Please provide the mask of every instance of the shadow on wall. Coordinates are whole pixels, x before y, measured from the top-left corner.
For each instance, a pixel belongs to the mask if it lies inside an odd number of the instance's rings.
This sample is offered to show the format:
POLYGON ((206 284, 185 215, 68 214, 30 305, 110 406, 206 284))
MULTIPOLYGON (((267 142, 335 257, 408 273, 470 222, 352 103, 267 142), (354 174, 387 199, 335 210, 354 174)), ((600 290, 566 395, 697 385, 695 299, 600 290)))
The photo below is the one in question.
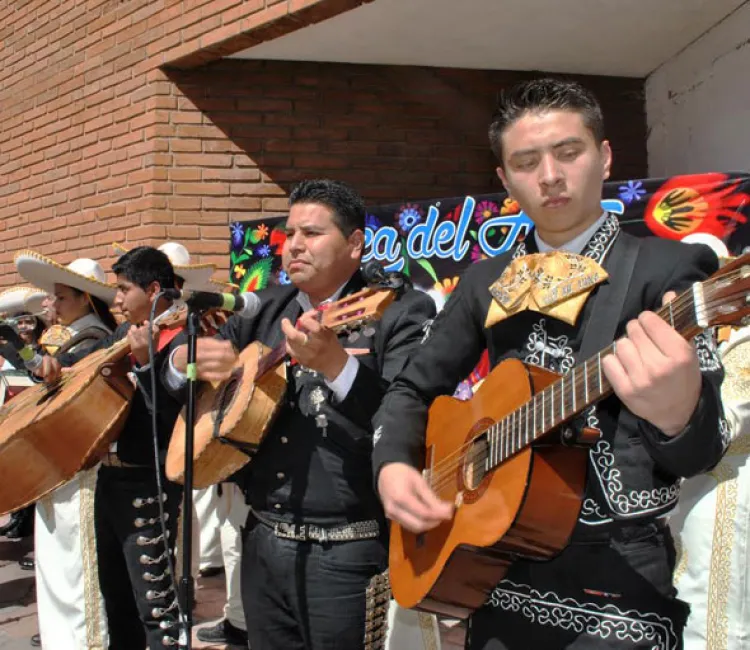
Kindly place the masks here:
MULTIPOLYGON (((294 183, 304 178, 329 177, 349 182, 372 204, 500 190, 494 170, 496 165, 487 142, 487 127, 500 88, 540 73, 531 73, 297 62, 225 60, 192 70, 165 70, 179 92, 177 109, 171 113, 173 166, 177 178, 185 178, 184 187, 176 186, 177 195, 190 196, 191 183, 216 183, 201 208, 226 213, 228 222, 284 212, 286 195, 294 183)), ((592 77, 583 80, 600 96, 607 115, 612 114, 610 136, 619 155, 615 163, 618 177, 638 177, 646 175, 645 120, 643 109, 642 80, 592 77)))

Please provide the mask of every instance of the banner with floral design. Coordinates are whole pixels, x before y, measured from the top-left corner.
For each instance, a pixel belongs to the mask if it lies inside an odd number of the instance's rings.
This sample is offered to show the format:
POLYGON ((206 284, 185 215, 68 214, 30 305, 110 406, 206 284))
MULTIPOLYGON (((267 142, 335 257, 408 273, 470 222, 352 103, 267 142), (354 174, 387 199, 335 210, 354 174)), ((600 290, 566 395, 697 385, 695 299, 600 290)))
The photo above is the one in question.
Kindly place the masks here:
MULTIPOLYGON (((410 277, 414 285, 430 294, 440 309, 456 285, 461 271, 470 263, 505 252, 529 233, 532 222, 505 193, 406 202, 370 207, 366 214, 364 262, 376 258, 389 270, 399 271, 410 277)), ((618 215, 623 229, 637 236, 655 235, 677 240, 694 233, 712 234, 723 240, 734 255, 750 245, 750 174, 710 173, 631 181, 605 183, 602 203, 603 209, 618 215)), ((269 285, 290 283, 281 266, 280 253, 285 240, 284 217, 272 217, 264 220, 231 224, 231 281, 239 286, 241 292, 258 290, 269 285)), ((489 366, 486 354, 469 378, 458 387, 457 395, 467 397, 473 385, 486 375, 489 366)))
MULTIPOLYGON (((526 236, 532 225, 530 220, 506 194, 494 194, 408 202, 370 207, 367 212, 365 234, 366 251, 364 261, 377 258, 389 269, 403 272, 420 288, 445 296, 452 290, 462 269, 468 264, 504 252, 526 236)), ((605 183, 603 208, 618 215, 623 229, 638 236, 653 235, 679 240, 690 234, 701 232, 715 235, 724 240, 734 255, 750 244, 750 174, 708 173, 667 178, 605 183)), ((271 217, 260 221, 231 223, 230 278, 243 292, 289 282, 280 264, 280 252, 285 240, 284 217, 271 217)))

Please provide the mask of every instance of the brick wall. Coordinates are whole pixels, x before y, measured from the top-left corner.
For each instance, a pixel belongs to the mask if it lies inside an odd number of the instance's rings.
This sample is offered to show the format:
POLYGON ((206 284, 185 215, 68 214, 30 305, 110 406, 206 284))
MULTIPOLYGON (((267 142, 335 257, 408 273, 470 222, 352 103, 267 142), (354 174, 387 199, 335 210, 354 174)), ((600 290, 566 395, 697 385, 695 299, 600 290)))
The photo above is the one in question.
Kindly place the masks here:
MULTIPOLYGON (((499 188, 486 142, 486 124, 497 89, 522 77, 517 73, 327 64, 218 60, 220 56, 360 4, 360 0, 150 2, 146 0, 29 1, 18 8, 0 9, 0 227, 0 286, 16 281, 11 258, 16 250, 30 246, 65 263, 84 255, 101 260, 107 269, 114 259, 111 242, 158 244, 166 239, 181 239, 201 261, 214 261, 226 270, 229 222, 283 212, 290 185, 303 177, 328 176, 352 182, 372 203, 488 191, 499 188)), ((615 151, 615 178, 646 174, 645 123, 641 80, 602 78, 583 79, 602 99, 615 151)))

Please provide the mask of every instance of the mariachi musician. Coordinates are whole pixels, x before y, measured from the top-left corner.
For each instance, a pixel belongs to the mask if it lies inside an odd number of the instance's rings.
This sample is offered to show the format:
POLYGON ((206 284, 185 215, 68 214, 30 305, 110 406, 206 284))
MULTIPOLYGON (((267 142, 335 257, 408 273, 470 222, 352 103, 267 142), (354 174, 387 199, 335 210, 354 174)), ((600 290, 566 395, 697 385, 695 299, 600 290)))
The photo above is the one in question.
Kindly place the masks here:
MULTIPOLYGON (((355 343, 319 324, 317 308, 365 288, 365 280, 359 269, 364 243, 365 208, 362 198, 346 184, 329 180, 302 181, 292 192, 282 259, 293 286, 276 286, 260 292, 261 310, 255 318, 244 320, 233 315, 219 333, 220 340, 205 338, 198 341, 197 368, 199 379, 224 380, 230 376, 240 351, 257 340, 271 347, 285 343, 292 359, 287 366, 287 391, 276 418, 258 452, 241 477, 251 509, 244 528, 241 586, 249 642, 253 650, 336 650, 364 649, 366 589, 371 578, 385 568, 387 531, 369 470, 372 439, 370 420, 386 388, 422 336, 424 321, 434 315, 434 302, 424 294, 410 289, 387 309, 371 335, 364 331, 355 343)), ((185 381, 185 345, 176 348, 167 381, 177 379, 176 387, 185 381)))
MULTIPOLYGON (((93 507, 97 468, 79 471, 75 477, 36 502, 35 556, 38 614, 41 642, 47 647, 73 650, 90 645, 106 647, 106 623, 98 582, 93 507)), ((21 276, 54 298, 53 306, 59 323, 68 339, 55 353, 73 352, 83 355, 114 330, 116 323, 108 308, 115 296, 115 288, 106 282, 105 274, 99 263, 87 258, 79 258, 65 266, 32 251, 22 251, 15 256, 16 267, 21 276)))
MULTIPOLYGON (((147 324, 153 304, 157 316, 168 310, 168 300, 156 298, 163 289, 174 288, 174 272, 167 255, 153 248, 142 246, 125 253, 112 267, 118 284, 112 291, 115 304, 126 319, 112 334, 99 341, 89 352, 109 347, 126 337, 130 345, 130 361, 136 388, 127 417, 114 449, 105 456, 99 468, 93 505, 100 588, 104 599, 109 635, 109 650, 156 650, 177 644, 177 604, 170 568, 181 489, 163 478, 163 461, 180 405, 157 387, 157 412, 156 453, 152 436, 152 407, 154 395, 150 390, 149 339, 154 335, 157 354, 154 362, 157 370, 163 362, 165 345, 180 329, 162 329, 157 333, 147 324), (166 541, 161 526, 159 501, 166 512, 166 541), (157 488, 157 470, 162 476, 162 494, 157 488)), ((46 357, 39 373, 48 383, 60 378, 61 367, 71 365, 86 354, 60 353, 56 358, 46 357)), ((28 255, 16 260, 21 272, 21 260, 27 265, 32 263, 28 255)), ((51 647, 61 647, 53 641, 51 647)))
POLYGON ((430 530, 453 518, 454 504, 440 500, 421 473, 428 407, 439 395, 452 393, 458 381, 469 373, 487 347, 492 368, 511 358, 565 374, 584 359, 576 358, 588 340, 597 343, 591 357, 618 338, 614 354, 603 357, 603 371, 615 391, 572 423, 570 434, 599 432, 589 453, 589 469, 580 516, 569 545, 555 559, 534 562, 518 560, 470 619, 468 648, 475 650, 589 648, 679 648, 688 610, 671 585, 675 548, 664 518, 677 502, 681 478, 696 474, 718 463, 729 440, 720 402, 721 365, 707 337, 696 337, 695 348, 654 313, 672 291, 681 291, 716 271, 719 262, 709 249, 652 237, 639 240, 622 232, 615 215, 601 211, 602 186, 610 171, 612 152, 605 138, 601 107, 589 91, 574 82, 539 78, 504 92, 489 131, 502 182, 536 227, 507 253, 471 266, 402 374, 393 382, 375 419, 374 472, 387 515, 415 534, 430 530), (610 324, 613 335, 600 345, 596 338, 610 324), (553 296, 552 286, 576 289, 553 296))
MULTIPOLYGON (((40 339, 45 329, 45 322, 39 317, 46 294, 34 288, 17 286, 0 292, 0 319, 15 329, 23 343, 38 349, 40 339)), ((2 365, 0 372, 1 391, 0 406, 26 387, 33 384, 24 370, 23 361, 14 346, 7 342, 1 342, 0 347, 0 361, 2 365)), ((19 539, 33 534, 34 518, 34 508, 33 504, 11 514, 9 521, 0 528, 0 535, 12 539, 19 539)), ((33 568, 32 561, 29 568, 33 568)))

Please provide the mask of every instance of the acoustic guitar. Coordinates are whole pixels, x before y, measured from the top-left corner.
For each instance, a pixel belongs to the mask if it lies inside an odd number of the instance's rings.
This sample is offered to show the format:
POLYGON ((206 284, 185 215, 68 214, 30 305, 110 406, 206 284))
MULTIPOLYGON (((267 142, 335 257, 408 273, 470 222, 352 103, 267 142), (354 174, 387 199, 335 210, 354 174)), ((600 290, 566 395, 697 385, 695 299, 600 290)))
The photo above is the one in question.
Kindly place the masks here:
MULTIPOLYGON (((127 375, 133 366, 128 357, 130 345, 125 337, 106 349, 97 350, 63 371, 60 379, 51 385, 37 383, 26 389, 0 409, 0 474, 3 484, 0 494, 0 515, 10 512, 32 503, 74 477, 78 471, 95 466, 119 435, 127 417, 135 387, 127 375)), ((153 321, 162 329, 180 329, 185 321, 185 308, 172 307, 153 321)), ((211 321, 201 326, 209 332, 213 330, 211 321)), ((211 316, 221 318, 221 314, 211 316)))
MULTIPOLYGON (((224 480, 248 463, 262 442, 281 406, 287 385, 284 361, 286 354, 286 341, 271 349, 257 340, 242 350, 231 378, 219 384, 203 383, 199 389, 196 408, 193 462, 193 481, 195 489, 207 487, 224 480)), ((396 290, 388 288, 366 288, 327 305, 319 314, 319 319, 324 326, 338 333, 355 331, 379 319, 395 297, 396 290)), ((184 479, 186 412, 184 408, 172 433, 165 468, 168 479, 182 484, 184 479)))
MULTIPOLYGON (((616 342, 562 376, 517 360, 506 360, 493 369, 471 399, 463 401, 441 396, 429 407, 424 477, 439 497, 456 505, 453 519, 423 534, 414 534, 392 522, 389 567, 393 596, 402 606, 463 618, 482 605, 516 558, 547 560, 561 551, 567 544, 578 518, 585 487, 589 448, 597 436, 592 436, 582 444, 565 444, 572 433, 565 423, 613 391, 602 371, 601 358, 613 352, 616 342)), ((707 280, 697 284, 657 312, 688 340, 707 327, 741 322, 749 318, 750 253, 727 265, 707 280)))

